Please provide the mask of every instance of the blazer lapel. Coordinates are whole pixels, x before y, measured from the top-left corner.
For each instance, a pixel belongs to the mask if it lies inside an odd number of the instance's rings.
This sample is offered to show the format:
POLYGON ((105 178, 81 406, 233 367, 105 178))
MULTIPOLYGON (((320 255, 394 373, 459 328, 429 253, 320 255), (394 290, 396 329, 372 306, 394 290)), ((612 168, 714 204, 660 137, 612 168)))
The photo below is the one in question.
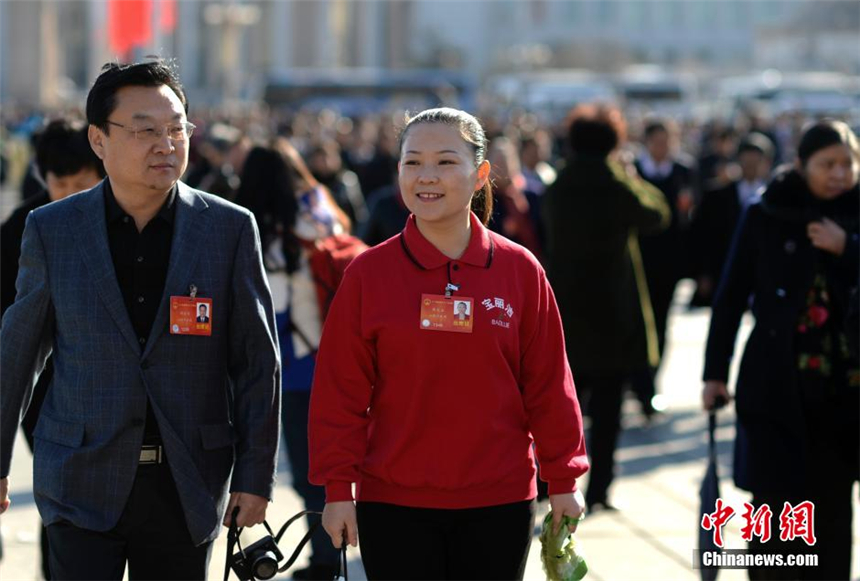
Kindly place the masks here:
POLYGON ((197 193, 182 182, 177 182, 176 220, 167 276, 163 294, 142 358, 146 357, 152 349, 155 342, 167 328, 169 320, 170 296, 188 296, 192 272, 203 251, 205 242, 204 238, 206 218, 204 212, 209 206, 197 193))
POLYGON ((128 314, 118 283, 108 242, 104 197, 104 181, 90 192, 75 196, 76 207, 80 214, 77 226, 74 231, 77 244, 96 289, 123 336, 136 353, 140 353, 140 347, 128 314))

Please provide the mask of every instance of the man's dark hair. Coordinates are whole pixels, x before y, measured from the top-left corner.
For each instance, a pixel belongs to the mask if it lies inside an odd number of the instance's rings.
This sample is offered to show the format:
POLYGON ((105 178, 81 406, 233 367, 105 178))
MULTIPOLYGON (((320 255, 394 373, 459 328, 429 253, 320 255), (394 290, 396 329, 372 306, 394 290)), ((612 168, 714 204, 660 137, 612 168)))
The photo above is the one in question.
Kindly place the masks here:
POLYGON ((745 152, 752 151, 757 152, 769 158, 773 158, 773 145, 769 138, 763 134, 758 132, 751 132, 742 139, 738 147, 737 155, 739 156, 745 152))
POLYGON ((94 83, 87 97, 86 114, 88 123, 95 126, 108 133, 109 129, 108 119, 116 107, 116 94, 120 88, 131 86, 156 87, 164 85, 170 87, 179 99, 187 114, 188 105, 185 93, 174 68, 171 64, 161 59, 151 61, 131 64, 107 63, 102 67, 102 71, 94 83))
POLYGON ((657 133, 669 133, 669 126, 668 122, 662 119, 651 119, 645 125, 643 131, 644 138, 647 139, 657 133))
POLYGON ((50 172, 56 176, 61 177, 75 174, 87 168, 92 168, 101 177, 105 177, 105 171, 101 160, 95 155, 88 141, 86 124, 81 121, 60 118, 51 121, 39 135, 36 144, 36 164, 43 179, 50 172))

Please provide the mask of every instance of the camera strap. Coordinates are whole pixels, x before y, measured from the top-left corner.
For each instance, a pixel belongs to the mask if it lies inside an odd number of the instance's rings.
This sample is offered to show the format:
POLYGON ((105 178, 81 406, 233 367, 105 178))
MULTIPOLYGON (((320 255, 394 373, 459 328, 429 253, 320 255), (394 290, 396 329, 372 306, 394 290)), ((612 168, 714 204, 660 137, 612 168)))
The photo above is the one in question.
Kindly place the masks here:
POLYGON ((347 542, 345 537, 344 537, 340 551, 339 566, 339 573, 337 577, 336 576, 336 581, 348 581, 347 553, 347 542))
MULTIPOLYGON (((224 581, 228 581, 230 570, 230 564, 235 546, 244 554, 239 538, 243 530, 235 524, 240 510, 238 506, 234 508, 228 533, 227 555, 225 564, 224 581)), ((319 527, 321 523, 321 518, 309 525, 308 530, 296 547, 284 566, 277 570, 282 573, 292 566, 305 546, 319 527)), ((289 526, 296 521, 305 516, 312 515, 317 515, 321 517, 322 513, 315 511, 301 511, 287 520, 276 535, 265 520, 263 524, 269 534, 273 537, 276 544, 278 544, 289 526)), ((343 567, 345 572, 345 551, 345 543, 342 551, 344 562, 343 567)))

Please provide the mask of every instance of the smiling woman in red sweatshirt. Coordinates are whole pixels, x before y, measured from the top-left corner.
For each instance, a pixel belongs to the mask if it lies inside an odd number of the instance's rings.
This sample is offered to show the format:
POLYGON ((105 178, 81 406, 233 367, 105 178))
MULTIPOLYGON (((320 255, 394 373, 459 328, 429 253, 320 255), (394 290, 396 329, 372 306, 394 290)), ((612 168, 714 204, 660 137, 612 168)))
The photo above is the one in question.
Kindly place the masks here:
POLYGON ((575 481, 588 469, 580 410, 565 353, 563 331, 555 299, 540 263, 526 249, 484 228, 492 210, 485 134, 474 116, 452 109, 431 109, 409 119, 401 137, 399 183, 405 205, 412 213, 402 233, 360 255, 348 268, 327 317, 320 346, 310 409, 310 480, 327 488, 323 525, 337 547, 345 540, 355 547, 360 531, 363 562, 369 579, 522 579, 531 539, 536 495, 533 442, 556 519, 581 516, 584 503, 575 481), (469 319, 456 317, 458 303, 468 302, 469 319), (357 484, 357 512, 351 485, 357 484))

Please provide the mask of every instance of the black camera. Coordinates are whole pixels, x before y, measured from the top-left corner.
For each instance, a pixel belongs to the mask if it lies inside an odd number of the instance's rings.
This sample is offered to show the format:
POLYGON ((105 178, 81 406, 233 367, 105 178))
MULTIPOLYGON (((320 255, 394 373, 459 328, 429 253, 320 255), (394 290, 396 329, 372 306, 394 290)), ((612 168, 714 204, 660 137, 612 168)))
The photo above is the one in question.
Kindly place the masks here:
POLYGON ((240 509, 237 507, 233 510, 231 523, 228 534, 227 554, 224 579, 227 581, 231 568, 240 581, 269 580, 280 572, 284 572, 294 563, 302 549, 307 543, 320 524, 319 521, 313 523, 290 557, 283 566, 279 566, 285 557, 279 548, 278 544, 289 525, 305 515, 321 513, 306 511, 298 513, 287 521, 276 535, 265 520, 263 524, 268 534, 247 547, 243 548, 239 540, 242 530, 237 527, 236 522, 240 509), (233 552, 234 546, 238 548, 237 552, 233 552))
POLYGON ((271 533, 244 549, 241 549, 232 556, 231 567, 239 579, 243 581, 259 580, 264 581, 272 578, 278 573, 279 563, 284 557, 270 531, 271 533))

